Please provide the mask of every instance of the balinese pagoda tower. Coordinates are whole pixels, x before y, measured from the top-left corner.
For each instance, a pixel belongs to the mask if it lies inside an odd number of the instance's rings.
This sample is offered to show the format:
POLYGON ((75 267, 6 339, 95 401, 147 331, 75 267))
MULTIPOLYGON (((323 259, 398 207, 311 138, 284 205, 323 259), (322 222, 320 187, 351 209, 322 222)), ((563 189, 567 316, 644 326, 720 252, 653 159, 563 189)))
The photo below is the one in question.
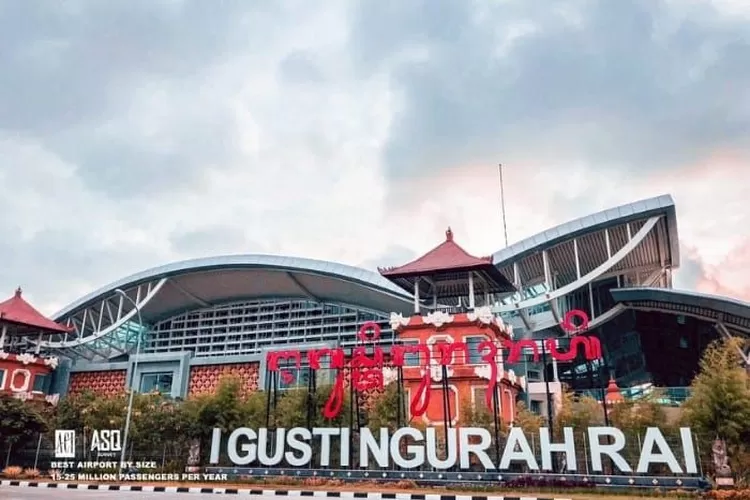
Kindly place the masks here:
POLYGON ((57 323, 41 314, 22 297, 22 292, 19 287, 12 298, 0 303, 0 393, 10 393, 22 399, 46 399, 50 402, 57 402, 57 397, 48 394, 52 373, 58 366, 58 358, 40 356, 38 341, 49 335, 67 334, 72 329, 57 323))
POLYGON ((446 308, 450 310, 473 310, 478 305, 489 306, 493 303, 492 299, 495 294, 507 294, 515 292, 515 288, 492 263, 492 257, 476 257, 471 255, 454 241, 452 230, 448 227, 445 241, 421 257, 407 264, 397 267, 379 269, 380 274, 414 295, 414 314, 420 314, 423 298, 432 300, 430 307, 434 310, 446 308))
MULTIPOLYGON (((491 309, 495 296, 513 293, 515 289, 493 264, 491 257, 476 257, 469 254, 454 241, 453 234, 449 227, 445 241, 421 257, 403 266, 378 270, 382 275, 414 295, 414 313, 406 319, 401 314, 391 313, 391 324, 402 345, 423 344, 429 348, 430 359, 425 363, 419 354, 403 367, 403 387, 412 405, 409 418, 414 418, 415 397, 429 370, 430 376, 429 397, 421 420, 428 426, 456 426, 462 423, 462 411, 469 405, 475 408, 489 406, 486 399, 491 375, 491 364, 482 359, 481 342, 491 341, 498 345, 512 336, 512 329, 499 318, 494 316, 491 309), (466 343, 468 352, 454 351, 450 366, 440 366, 440 344, 455 343, 466 343)), ((514 420, 516 396, 525 388, 525 380, 504 369, 501 348, 494 359, 497 391, 492 398, 493 413, 508 424, 514 420)))

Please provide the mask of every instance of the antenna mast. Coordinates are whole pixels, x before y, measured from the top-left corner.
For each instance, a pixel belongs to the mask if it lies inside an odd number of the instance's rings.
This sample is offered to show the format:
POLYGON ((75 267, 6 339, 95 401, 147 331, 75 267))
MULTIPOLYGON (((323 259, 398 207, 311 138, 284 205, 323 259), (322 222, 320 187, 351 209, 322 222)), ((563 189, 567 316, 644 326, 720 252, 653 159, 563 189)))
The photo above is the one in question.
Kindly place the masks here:
POLYGON ((505 197, 504 192, 503 171, 503 167, 502 163, 499 163, 500 188, 501 194, 501 204, 502 210, 503 226, 505 242, 505 247, 508 247, 508 242, 507 223, 506 218, 505 197))

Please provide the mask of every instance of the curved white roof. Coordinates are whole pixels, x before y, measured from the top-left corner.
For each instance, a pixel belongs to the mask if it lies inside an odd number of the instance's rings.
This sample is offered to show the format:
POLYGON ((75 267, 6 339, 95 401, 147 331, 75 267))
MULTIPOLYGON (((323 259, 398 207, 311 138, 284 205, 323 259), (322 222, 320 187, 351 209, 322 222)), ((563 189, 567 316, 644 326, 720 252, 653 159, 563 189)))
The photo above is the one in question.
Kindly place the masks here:
POLYGON ((124 278, 109 284, 75 301, 53 316, 58 322, 83 309, 112 296, 116 289, 131 290, 140 285, 167 278, 167 282, 142 309, 144 318, 154 319, 169 313, 196 307, 200 304, 259 298, 286 297, 312 298, 322 301, 340 302, 380 311, 393 311, 408 310, 412 299, 406 292, 379 274, 368 270, 332 262, 302 258, 256 254, 222 256, 187 260, 153 268, 124 278))
POLYGON ((630 288, 612 289, 611 293, 615 301, 636 309, 652 310, 693 316, 712 322, 722 322, 731 329, 736 330, 746 335, 750 335, 750 303, 731 298, 691 291, 648 287, 634 287, 630 288))
POLYGON ((670 195, 664 195, 627 204, 582 217, 557 226, 520 241, 496 252, 493 256, 493 262, 496 266, 501 267, 508 265, 530 254, 546 249, 564 241, 590 233, 613 227, 661 213, 666 214, 668 224, 672 259, 675 263, 679 263, 679 244, 677 234, 675 203, 670 195))

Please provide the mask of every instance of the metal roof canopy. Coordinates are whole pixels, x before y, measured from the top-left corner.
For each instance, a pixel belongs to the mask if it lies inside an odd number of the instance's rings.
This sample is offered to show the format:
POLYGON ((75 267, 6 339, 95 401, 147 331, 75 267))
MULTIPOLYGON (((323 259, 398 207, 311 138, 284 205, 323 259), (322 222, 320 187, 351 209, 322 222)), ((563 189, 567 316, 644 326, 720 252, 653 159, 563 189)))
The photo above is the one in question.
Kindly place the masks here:
POLYGON ((136 308, 114 291, 121 288, 138 306, 144 323, 151 323, 182 312, 230 302, 276 298, 302 299, 350 305, 381 312, 386 311, 409 312, 412 300, 406 292, 375 272, 331 262, 300 258, 260 255, 235 255, 189 260, 147 270, 112 283, 76 301, 54 315, 55 319, 74 328, 72 333, 58 336, 53 340, 40 343, 45 349, 70 350, 85 357, 84 350, 101 357, 107 357, 114 352, 125 354, 138 332, 126 334, 126 342, 121 339, 123 330, 138 319, 136 308))
POLYGON ((114 294, 115 289, 129 291, 138 286, 164 278, 168 278, 166 285, 155 298, 144 305, 141 312, 146 323, 177 312, 227 301, 279 297, 295 297, 326 301, 339 301, 381 311, 400 310, 411 298, 406 292, 375 272, 338 263, 302 258, 265 255, 230 255, 182 261, 150 269, 116 281, 74 302, 52 316, 57 320, 66 319, 76 312, 114 294))
POLYGON ((661 217, 655 228, 624 258, 615 264, 607 274, 617 274, 627 270, 646 273, 659 269, 675 269, 679 267, 679 245, 674 201, 669 194, 620 206, 568 222, 523 240, 497 252, 493 255, 495 264, 508 279, 517 285, 531 286, 552 278, 556 281, 556 288, 572 283, 601 265, 629 243, 634 235, 653 217, 661 217))
POLYGON ((638 288, 612 289, 611 293, 615 301, 623 304, 628 308, 646 311, 656 311, 680 315, 690 316, 710 322, 724 325, 727 329, 742 335, 750 337, 750 303, 728 298, 688 291, 646 287, 638 288))

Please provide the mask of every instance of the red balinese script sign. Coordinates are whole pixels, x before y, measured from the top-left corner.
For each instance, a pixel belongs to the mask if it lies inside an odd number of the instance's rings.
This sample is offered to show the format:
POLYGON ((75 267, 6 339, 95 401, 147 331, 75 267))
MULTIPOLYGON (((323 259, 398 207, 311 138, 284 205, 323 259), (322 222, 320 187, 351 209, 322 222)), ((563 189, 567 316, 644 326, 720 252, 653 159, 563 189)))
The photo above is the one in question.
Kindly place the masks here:
MULTIPOLYGON (((384 351, 376 343, 382 330, 376 322, 365 322, 356 336, 361 344, 352 349, 351 358, 347 365, 345 351, 341 348, 323 348, 304 351, 294 350, 271 352, 267 354, 267 367, 269 371, 278 373, 283 382, 290 383, 295 379, 289 368, 301 368, 305 357, 310 368, 315 371, 321 368, 321 359, 326 357, 330 360, 327 368, 337 372, 332 391, 323 409, 324 418, 333 419, 339 415, 343 406, 345 386, 345 368, 349 368, 353 390, 359 393, 384 389, 384 369, 392 369, 385 365, 384 351), (372 353, 368 354, 367 344, 373 344, 372 353)), ((483 362, 489 364, 490 374, 485 399, 486 406, 492 411, 493 398, 499 377, 498 354, 507 349, 506 363, 513 364, 519 362, 525 349, 532 349, 534 363, 539 361, 539 348, 536 341, 528 339, 513 341, 508 338, 482 341, 476 348, 483 362)), ((431 358, 430 346, 423 344, 395 345, 391 348, 391 365, 397 369, 407 366, 405 359, 408 354, 418 354, 422 377, 410 404, 411 414, 416 417, 423 416, 429 405, 431 378, 430 362, 431 358)), ((603 357, 599 338, 575 335, 571 338, 568 352, 558 351, 556 338, 550 338, 544 341, 544 346, 553 359, 562 362, 573 361, 578 355, 581 345, 586 360, 595 360, 603 357)), ((437 345, 437 365, 445 368, 454 364, 454 353, 464 352, 463 360, 468 359, 469 347, 465 342, 452 342, 437 345)), ((567 313, 561 326, 567 333, 580 333, 588 328, 589 320, 584 312, 577 310, 567 313), (579 325, 574 324, 574 319, 579 320, 579 325)))

